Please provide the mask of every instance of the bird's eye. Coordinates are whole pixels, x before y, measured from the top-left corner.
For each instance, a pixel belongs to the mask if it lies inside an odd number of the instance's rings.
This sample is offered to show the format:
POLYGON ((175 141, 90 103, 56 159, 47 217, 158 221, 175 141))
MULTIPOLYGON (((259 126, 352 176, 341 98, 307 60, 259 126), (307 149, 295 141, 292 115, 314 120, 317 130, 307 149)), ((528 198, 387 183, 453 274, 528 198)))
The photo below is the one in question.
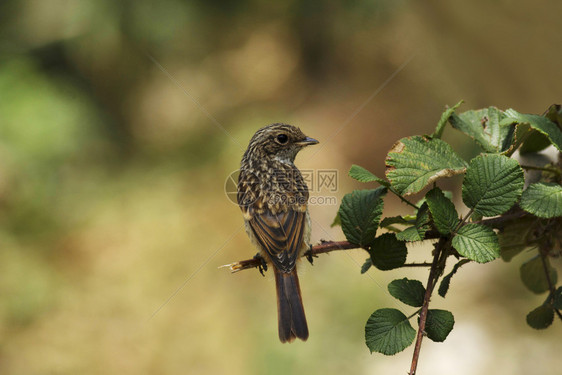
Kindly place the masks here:
POLYGON ((285 134, 279 134, 276 138, 277 142, 281 144, 286 144, 288 141, 288 136, 285 134))

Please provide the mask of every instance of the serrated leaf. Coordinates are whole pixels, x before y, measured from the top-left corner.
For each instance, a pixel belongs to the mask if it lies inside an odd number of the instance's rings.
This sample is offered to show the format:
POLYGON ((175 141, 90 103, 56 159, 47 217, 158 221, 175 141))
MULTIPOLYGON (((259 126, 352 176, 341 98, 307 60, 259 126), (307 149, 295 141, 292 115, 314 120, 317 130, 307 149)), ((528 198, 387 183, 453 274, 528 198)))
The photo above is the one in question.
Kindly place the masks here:
POLYGON ((361 268, 361 274, 363 274, 367 272, 372 266, 372 261, 370 257, 368 258, 367 258, 361 268))
POLYGON ((522 194, 520 205, 522 209, 536 216, 543 218, 550 218, 562 216, 562 186, 554 183, 546 183, 540 182, 529 185, 529 186, 522 194))
POLYGON ((444 235, 447 235, 455 229, 459 223, 459 217, 454 205, 443 193, 440 188, 436 187, 426 194, 426 201, 434 221, 435 226, 440 233, 444 235))
POLYGON ((529 134, 519 149, 519 151, 521 154, 537 152, 542 150, 550 145, 551 143, 548 137, 542 133, 536 130, 531 130, 529 134))
POLYGON ((380 270, 389 270, 401 267, 405 263, 407 255, 407 249, 405 244, 403 241, 399 241, 393 233, 385 233, 378 237, 371 243, 371 247, 369 251, 373 265, 380 270))
POLYGON ((449 120, 453 127, 463 132, 476 141, 482 148, 486 152, 494 153, 507 151, 510 147, 513 140, 515 126, 510 123, 506 124, 501 123, 505 116, 500 110, 494 107, 490 107, 485 109, 467 111, 459 115, 453 114, 449 120))
POLYGON ((461 259, 460 261, 456 263, 450 273, 443 277, 438 290, 438 294, 442 297, 444 298, 446 295, 450 286, 451 279, 461 266, 465 264, 470 262, 470 260, 468 259, 461 259))
POLYGON ((425 293, 425 288, 421 282, 417 280, 411 280, 406 278, 394 280, 388 284, 388 291, 393 297, 410 306, 417 307, 422 307, 425 293))
POLYGON ((356 165, 352 165, 349 171, 349 176, 360 182, 377 182, 382 185, 387 187, 391 186, 389 182, 383 179, 378 177, 364 168, 360 166, 356 165))
POLYGON ((453 150, 450 145, 439 139, 430 139, 419 136, 415 136, 402 139, 395 144, 388 154, 386 161, 387 168, 386 173, 387 178, 398 193, 403 195, 407 195, 419 192, 426 186, 441 177, 448 177, 465 172, 466 164, 453 150))
POLYGON ((562 309, 562 287, 559 287, 555 292, 553 298, 553 304, 554 308, 559 309, 559 310, 562 309))
POLYGON ((562 126, 562 105, 558 104, 552 104, 548 109, 545 114, 544 116, 559 126, 559 127, 562 126))
POLYGON ((405 229, 401 232, 397 233, 396 234, 397 239, 403 241, 411 242, 424 240, 426 232, 431 229, 430 222, 429 211, 428 207, 426 203, 424 203, 417 212, 416 219, 413 226, 405 229))
POLYGON ((419 241, 423 240, 418 232, 417 227, 413 226, 408 228, 407 228, 400 232, 396 233, 396 238, 401 241, 412 242, 419 241))
POLYGON ((411 345, 415 337, 416 332, 409 322, 407 318, 403 313, 396 309, 384 308, 375 311, 369 318, 365 327, 365 338, 367 347, 373 352, 378 352, 387 355, 393 355, 402 351, 410 345, 411 345))
POLYGON ((367 246, 374 239, 382 213, 384 203, 383 198, 387 191, 386 187, 380 187, 373 190, 356 190, 344 196, 338 212, 340 217, 342 229, 348 241, 363 247, 367 246))
POLYGON ((455 322, 454 317, 452 313, 446 310, 434 309, 429 309, 427 313, 426 323, 425 330, 428 338, 435 342, 444 342, 448 335, 452 330, 455 322))
POLYGON ((502 124, 514 123, 529 124, 534 129, 547 136, 551 143, 560 151, 562 151, 562 132, 558 126, 554 122, 547 118, 542 116, 531 114, 522 114, 512 109, 505 110, 506 119, 502 120, 502 124))
POLYGON ((480 263, 485 263, 493 260, 499 257, 499 246, 498 239, 494 231, 490 228, 480 224, 471 223, 465 225, 458 230, 457 234, 453 237, 452 242, 453 247, 462 255, 469 259, 473 260, 480 263))
POLYGON ((415 226, 417 230, 421 240, 423 240, 427 231, 431 230, 431 221, 429 208, 427 203, 423 203, 418 210, 416 218, 415 226))
POLYGON ((531 327, 538 330, 547 328, 552 324, 554 317, 554 311, 552 306, 544 304, 538 307, 529 313, 526 318, 527 324, 531 327))
POLYGON ((536 219, 531 216, 526 216, 510 222, 506 225, 498 235, 500 247, 500 254, 502 259, 507 262, 520 253, 525 249, 529 247, 529 239, 535 227, 536 219))
MULTIPOLYGON (((520 275, 524 285, 531 291, 534 293, 539 294, 543 293, 549 290, 549 285, 545 273, 543 262, 540 255, 539 255, 522 264, 520 271, 520 275)), ((557 284, 557 270, 551 267, 548 258, 545 258, 546 266, 548 270, 550 279, 553 284, 557 284)))
MULTIPOLYGON (((547 147, 551 144, 551 140, 543 133, 537 130, 532 129, 526 131, 530 133, 525 138, 523 143, 519 149, 519 152, 522 154, 536 152, 540 151, 547 147)), ((560 129, 562 124, 562 106, 556 104, 552 104, 543 116, 555 123, 560 129)), ((530 129, 530 124, 522 124, 526 126, 530 129)), ((522 126, 519 124, 518 128, 522 126)))
MULTIPOLYGON (((447 198, 452 201, 453 199, 453 194, 451 191, 445 190, 443 191, 442 189, 442 191, 446 198, 447 198)), ((423 198, 419 200, 416 204, 417 207, 421 207, 425 202, 426 204, 426 197, 424 196, 423 198)))
POLYGON ((463 102, 465 101, 461 100, 459 102, 452 107, 447 109, 443 112, 434 132, 433 135, 436 138, 441 138, 444 128, 447 122, 451 116, 455 111, 463 102))
POLYGON ((462 192, 462 197, 465 204, 479 214, 483 216, 495 216, 503 213, 510 209, 520 196, 524 185, 524 177, 523 172, 517 161, 502 155, 481 155, 474 158, 470 163, 463 181, 462 192))

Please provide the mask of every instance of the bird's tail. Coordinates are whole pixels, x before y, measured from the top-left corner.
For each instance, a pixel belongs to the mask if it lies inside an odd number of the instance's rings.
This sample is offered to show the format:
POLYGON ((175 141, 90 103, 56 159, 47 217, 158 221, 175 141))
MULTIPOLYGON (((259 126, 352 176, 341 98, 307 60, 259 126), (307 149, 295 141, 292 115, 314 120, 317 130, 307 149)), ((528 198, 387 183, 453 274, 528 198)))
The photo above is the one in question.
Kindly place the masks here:
POLYGON ((297 337, 305 342, 309 335, 307 323, 303 305, 297 273, 295 268, 289 274, 274 268, 277 295, 278 317, 278 328, 279 338, 282 343, 291 342, 297 337))

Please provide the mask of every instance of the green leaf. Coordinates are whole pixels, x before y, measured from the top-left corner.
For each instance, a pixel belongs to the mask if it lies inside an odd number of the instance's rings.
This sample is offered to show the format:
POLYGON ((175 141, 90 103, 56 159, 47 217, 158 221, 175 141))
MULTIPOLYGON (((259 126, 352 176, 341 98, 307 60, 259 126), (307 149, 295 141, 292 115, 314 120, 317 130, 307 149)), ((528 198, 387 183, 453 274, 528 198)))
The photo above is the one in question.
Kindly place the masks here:
POLYGON ((551 143, 560 151, 562 151, 562 132, 558 126, 554 122, 547 118, 542 116, 531 114, 522 114, 512 109, 505 110, 506 119, 502 120, 502 124, 516 123, 525 124, 529 124, 534 129, 547 136, 551 143))
POLYGON ((460 261, 455 264, 451 272, 445 276, 443 278, 441 282, 438 290, 438 294, 442 297, 444 298, 446 295, 450 286, 450 283, 453 276, 458 270, 461 266, 465 264, 470 262, 470 260, 468 259, 461 259, 460 261))
POLYGON ((529 185, 529 186, 522 194, 520 205, 522 209, 536 216, 543 218, 550 218, 562 216, 562 186, 554 183, 546 183, 540 182, 529 185))
POLYGON ((387 191, 386 187, 380 187, 373 190, 356 190, 351 193, 345 195, 340 206, 339 213, 342 229, 348 241, 363 247, 373 241, 382 213, 384 203, 383 198, 387 191))
POLYGON ((510 123, 506 124, 501 123, 505 116, 500 110, 494 107, 484 109, 467 111, 459 115, 453 114, 448 120, 454 128, 459 130, 475 140, 485 152, 503 152, 509 150, 512 142, 515 130, 515 126, 510 123))
POLYGON ((422 239, 416 227, 412 226, 407 228, 400 232, 396 233, 396 238, 401 241, 412 242, 419 241, 423 240, 422 239))
POLYGON ((453 203, 444 195, 440 188, 435 187, 426 194, 426 201, 434 221, 435 226, 442 235, 447 235, 455 229, 459 223, 458 214, 453 203))
MULTIPOLYGON (((446 198, 447 198, 452 201, 453 199, 453 195, 451 191, 445 190, 443 191, 442 191, 446 198)), ((416 204, 417 207, 420 207, 424 204, 422 203, 426 203, 426 197, 424 196, 423 198, 419 200, 416 204)))
MULTIPOLYGON (((531 291, 536 294, 540 294, 549 290, 549 285, 546 276, 541 256, 539 255, 522 264, 520 271, 520 275, 524 285, 531 291)), ((548 259, 545 257, 546 267, 548 269, 550 281, 555 285, 557 282, 557 274, 556 269, 552 268, 548 259)))
POLYGON ((425 330, 427 334, 428 338, 435 342, 443 342, 452 330, 455 322, 454 317, 452 313, 446 310, 434 309, 429 309, 427 314, 425 330))
POLYGON ((410 242, 423 240, 427 231, 431 229, 430 223, 429 210, 426 202, 420 208, 417 213, 416 220, 414 226, 407 228, 401 232, 397 233, 396 236, 398 240, 406 241, 410 242))
POLYGON ((357 165, 352 165, 349 172, 349 176, 360 182, 377 182, 382 185, 387 187, 391 186, 389 182, 383 179, 378 177, 364 168, 357 165))
POLYGON ((535 227, 537 219, 529 215, 525 217, 510 221, 502 230, 498 235, 500 247, 500 253, 501 257, 504 261, 509 262, 514 257, 530 246, 530 238, 535 227))
POLYGON ((554 317, 554 311, 551 305, 544 304, 538 307, 529 313, 526 318, 527 324, 531 327, 538 330, 547 328, 552 324, 554 317))
POLYGON ((415 226, 420 237, 420 240, 423 240, 427 231, 431 230, 431 221, 429 208, 427 203, 423 203, 418 210, 416 218, 415 226))
POLYGON ((447 108, 443 113, 437 125, 435 132, 433 133, 433 137, 437 138, 441 138, 444 128, 447 122, 451 116, 455 111, 463 102, 465 101, 461 100, 459 102, 452 107, 451 108, 447 108))
POLYGON ((504 261, 509 262, 514 257, 530 246, 531 242, 532 233, 535 228, 536 222, 537 219, 531 216, 527 216, 509 222, 504 227, 501 232, 498 233, 498 237, 500 244, 500 255, 504 261))
POLYGON ((393 355, 402 351, 410 345, 411 345, 415 337, 416 332, 409 322, 407 318, 403 313, 396 309, 384 308, 375 311, 369 318, 365 327, 365 334, 366 344, 371 352, 378 352, 387 355, 393 355))
POLYGON ((559 287, 555 292, 553 298, 553 304, 554 308, 559 309, 559 310, 562 309, 562 287, 559 287))
POLYGON ((523 172, 517 161, 502 155, 481 155, 472 159, 464 177, 462 189, 462 196, 464 203, 478 214, 485 216, 495 216, 503 213, 510 209, 520 196, 523 188, 524 182, 523 172))
POLYGON ((393 297, 410 306, 417 307, 422 307, 425 293, 425 289, 423 285, 420 281, 416 280, 410 280, 406 278, 394 280, 388 285, 388 291, 393 297))
POLYGON ((372 266, 372 261, 370 257, 368 258, 367 258, 361 268, 361 274, 363 274, 367 272, 372 266))
POLYGON ((372 242, 370 251, 369 251, 373 265, 380 270, 389 270, 401 267, 405 263, 407 255, 407 249, 405 244, 403 241, 399 241, 393 233, 385 233, 378 237, 372 242))
POLYGON ((537 152, 542 150, 550 145, 551 143, 548 137, 542 133, 536 130, 531 130, 529 134, 519 149, 521 154, 537 152))
POLYGON ((498 239, 494 231, 490 228, 480 224, 472 223, 462 226, 452 240, 452 245, 459 253, 467 258, 480 263, 485 263, 493 260, 499 257, 499 246, 498 239))
POLYGON ((386 172, 386 177, 399 194, 407 195, 419 192, 426 186, 441 177, 448 177, 463 173, 466 168, 466 164, 452 149, 450 145, 439 139, 430 139, 419 136, 415 136, 402 139, 395 144, 388 154, 386 162, 387 167, 386 172))
POLYGON ((546 112, 545 117, 547 118, 559 126, 562 126, 562 105, 558 104, 552 104, 548 109, 546 112))
POLYGON ((387 217, 382 220, 380 224, 380 227, 385 227, 396 224, 410 225, 414 223, 413 222, 405 219, 404 217, 400 216, 394 216, 392 217, 387 217))

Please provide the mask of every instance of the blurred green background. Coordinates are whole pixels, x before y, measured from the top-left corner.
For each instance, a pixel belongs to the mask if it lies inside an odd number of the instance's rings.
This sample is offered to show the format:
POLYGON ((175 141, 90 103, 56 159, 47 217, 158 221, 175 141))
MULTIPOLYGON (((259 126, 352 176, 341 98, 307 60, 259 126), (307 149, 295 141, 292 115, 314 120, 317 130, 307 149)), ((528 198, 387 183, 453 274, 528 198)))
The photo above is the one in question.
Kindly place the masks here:
MULTIPOLYGON (((464 110, 492 105, 540 114, 551 104, 562 100, 562 34, 560 1, 341 1, 156 1, 2 0, 0 10, 0 374, 340 374, 407 373, 413 349, 391 357, 370 354, 364 343, 364 323, 375 308, 397 307, 410 314, 407 306, 395 304, 386 292, 386 282, 406 275, 426 281, 427 270, 358 273, 365 256, 361 251, 335 252, 317 259, 314 266, 302 263, 301 282, 311 335, 307 343, 282 345, 278 342, 273 280, 250 270, 233 275, 218 266, 255 255, 242 228, 242 214, 224 193, 225 178, 236 169, 249 138, 260 126, 279 121, 297 125, 322 143, 301 153, 296 163, 302 170, 338 169, 338 191, 312 193, 337 198, 359 186, 345 175, 351 164, 359 164, 382 176, 386 152, 399 137, 431 132, 444 107, 465 98, 464 110)), ((544 333, 525 326, 525 315, 544 299, 525 290, 518 279, 518 266, 527 254, 507 264, 466 265, 454 279, 448 299, 433 297, 432 306, 453 310, 457 325, 445 343, 423 342, 419 374, 557 374, 562 366, 560 352, 560 321, 544 333)), ((312 205, 313 241, 344 239, 340 229, 330 227, 338 205, 312 205)), ((444 135, 464 157, 476 151, 471 142, 448 128, 444 135)), ((385 215, 409 212, 408 208, 389 197, 385 215)), ((410 248, 411 261, 428 258, 428 246, 410 248)), ((460 179, 452 179, 441 186, 458 189, 460 179)))

